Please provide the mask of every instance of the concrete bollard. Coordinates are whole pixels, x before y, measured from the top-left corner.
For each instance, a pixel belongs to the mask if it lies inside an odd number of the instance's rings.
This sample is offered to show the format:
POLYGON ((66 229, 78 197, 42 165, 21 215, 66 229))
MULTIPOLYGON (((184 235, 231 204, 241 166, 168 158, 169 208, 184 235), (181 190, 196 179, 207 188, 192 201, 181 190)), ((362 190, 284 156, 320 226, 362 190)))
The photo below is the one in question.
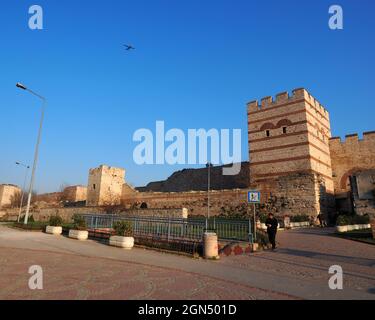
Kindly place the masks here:
POLYGON ((218 246, 218 238, 216 233, 212 232, 206 232, 205 231, 203 240, 204 252, 204 258, 209 259, 216 259, 219 257, 218 246))

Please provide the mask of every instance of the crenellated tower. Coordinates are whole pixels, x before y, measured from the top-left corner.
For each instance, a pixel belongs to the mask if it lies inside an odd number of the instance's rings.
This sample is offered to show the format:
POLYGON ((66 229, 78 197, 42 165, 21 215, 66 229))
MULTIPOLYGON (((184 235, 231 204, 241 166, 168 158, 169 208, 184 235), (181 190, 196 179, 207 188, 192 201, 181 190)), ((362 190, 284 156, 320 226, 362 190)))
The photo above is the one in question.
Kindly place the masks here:
POLYGON ((121 168, 117 168, 104 165, 102 165, 97 168, 90 169, 89 174, 87 190, 87 196, 86 205, 89 206, 117 205, 120 204, 123 185, 125 182, 125 170, 121 168))
POLYGON ((263 98, 259 104, 257 100, 248 103, 248 134, 251 184, 255 184, 284 176, 300 173, 317 173, 324 179, 326 191, 333 194, 334 190, 333 184, 329 140, 331 136, 329 113, 307 90, 301 88, 293 90, 292 96, 285 92, 278 94, 275 99, 268 97, 263 98))

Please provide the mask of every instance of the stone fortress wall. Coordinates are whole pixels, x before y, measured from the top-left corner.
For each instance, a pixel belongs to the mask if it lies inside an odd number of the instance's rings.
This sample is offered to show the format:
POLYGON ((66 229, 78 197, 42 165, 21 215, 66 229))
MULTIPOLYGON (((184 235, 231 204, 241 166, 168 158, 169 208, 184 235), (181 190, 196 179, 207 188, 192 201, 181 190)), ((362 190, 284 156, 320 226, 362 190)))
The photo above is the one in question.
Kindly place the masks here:
MULTIPOLYGON (((346 202, 350 202, 350 192, 349 178, 360 171, 363 175, 365 170, 375 169, 375 132, 364 133, 363 139, 359 140, 357 135, 347 136, 345 141, 331 137, 330 117, 328 112, 306 89, 294 89, 291 95, 286 92, 278 94, 275 98, 267 97, 247 104, 248 118, 248 131, 249 163, 243 162, 240 175, 227 178, 214 174, 220 172, 220 167, 211 168, 213 189, 210 193, 210 210, 212 215, 220 214, 225 207, 234 207, 245 204, 247 200, 246 196, 249 189, 262 191, 261 202, 263 206, 279 215, 307 214, 314 217, 321 212, 329 214, 337 210, 338 199, 344 197, 346 202)), ((190 214, 204 215, 207 211, 207 195, 206 186, 207 168, 197 169, 188 169, 175 173, 168 180, 151 183, 145 187, 134 188, 125 182, 125 169, 117 168, 102 165, 98 168, 90 169, 87 190, 83 187, 76 186, 66 192, 72 202, 87 200, 86 204, 89 208, 120 204, 129 209, 144 207, 155 209, 187 208, 190 214)), ((39 195, 38 199, 55 199, 59 194, 39 195)), ((367 174, 365 178, 357 179, 359 184, 366 180, 366 188, 372 188, 367 174)), ((362 208, 369 208, 368 201, 362 208)), ((373 190, 367 190, 367 194, 371 194, 373 190)))
POLYGON ((58 203, 63 201, 66 202, 70 202, 74 203, 75 202, 86 201, 87 197, 87 187, 79 185, 75 186, 70 186, 65 188, 62 192, 58 192, 42 194, 36 195, 33 202, 58 203))
POLYGON ((350 189, 349 178, 351 175, 357 171, 375 169, 375 131, 371 132, 367 132, 363 133, 363 139, 359 139, 358 134, 347 135, 344 141, 337 137, 330 138, 330 145, 333 173, 334 189, 337 196, 343 195, 345 196, 350 189))
POLYGON ((13 199, 18 193, 20 194, 21 193, 21 189, 18 186, 10 184, 4 184, 0 185, 0 208, 9 207, 12 203, 13 199))
MULTIPOLYGON (((181 208, 187 208, 189 215, 207 215, 207 191, 196 191, 174 192, 141 192, 134 190, 130 191, 125 188, 121 198, 122 205, 127 208, 147 206, 147 208, 162 208, 166 209, 181 208)), ((214 190, 210 192, 210 214, 214 216, 218 215, 223 212, 222 208, 236 207, 237 206, 246 203, 247 195, 247 189, 232 189, 230 190, 214 190)))

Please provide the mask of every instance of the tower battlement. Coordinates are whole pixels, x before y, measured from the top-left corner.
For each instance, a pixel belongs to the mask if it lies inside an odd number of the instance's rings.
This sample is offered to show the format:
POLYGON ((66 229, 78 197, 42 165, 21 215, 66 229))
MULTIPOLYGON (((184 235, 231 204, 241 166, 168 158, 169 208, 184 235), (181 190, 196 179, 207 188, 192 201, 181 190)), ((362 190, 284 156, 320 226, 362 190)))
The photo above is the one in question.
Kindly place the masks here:
POLYGON ((375 131, 371 131, 369 132, 364 132, 363 135, 363 139, 360 139, 358 133, 357 133, 346 135, 344 139, 341 139, 341 137, 334 137, 330 138, 330 146, 344 146, 349 144, 358 143, 375 142, 375 131))
POLYGON ((274 97, 270 96, 265 97, 259 100, 254 100, 248 103, 247 104, 248 113, 255 113, 259 111, 278 106, 286 104, 293 103, 300 100, 304 100, 308 103, 314 108, 326 116, 328 116, 328 112, 321 103, 310 94, 306 89, 302 88, 292 90, 291 96, 288 92, 282 92, 278 94, 274 97))

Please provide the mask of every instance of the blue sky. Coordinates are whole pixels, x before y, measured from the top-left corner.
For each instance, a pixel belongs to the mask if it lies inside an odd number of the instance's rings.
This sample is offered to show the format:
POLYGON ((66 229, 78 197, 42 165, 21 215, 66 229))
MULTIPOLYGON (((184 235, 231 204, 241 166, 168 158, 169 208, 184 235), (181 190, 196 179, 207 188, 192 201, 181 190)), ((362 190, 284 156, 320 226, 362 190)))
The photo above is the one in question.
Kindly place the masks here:
POLYGON ((374 130, 374 58, 375 2, 370 0, 352 1, 209 0, 57 1, 42 1, 4 0, 0 9, 1 48, 0 53, 0 137, 0 183, 22 184, 23 171, 13 163, 17 160, 31 164, 38 126, 40 105, 38 100, 14 86, 19 80, 47 97, 49 103, 46 115, 37 174, 36 187, 38 192, 55 191, 62 183, 75 184, 87 184, 88 169, 103 163, 127 168, 127 180, 138 187, 155 180, 164 179, 182 166, 155 165, 139 166, 134 163, 132 155, 136 144, 132 140, 133 132, 140 128, 154 129, 156 120, 164 120, 167 128, 242 129, 242 159, 247 160, 247 140, 246 101, 305 86, 330 112, 333 136, 374 130), (333 31, 328 28, 328 7, 333 4, 340 4, 344 11, 344 30, 333 31), (44 8, 44 30, 29 30, 28 25, 28 8, 35 3, 44 8), (122 45, 129 42, 136 47, 135 51, 125 52, 122 45))

